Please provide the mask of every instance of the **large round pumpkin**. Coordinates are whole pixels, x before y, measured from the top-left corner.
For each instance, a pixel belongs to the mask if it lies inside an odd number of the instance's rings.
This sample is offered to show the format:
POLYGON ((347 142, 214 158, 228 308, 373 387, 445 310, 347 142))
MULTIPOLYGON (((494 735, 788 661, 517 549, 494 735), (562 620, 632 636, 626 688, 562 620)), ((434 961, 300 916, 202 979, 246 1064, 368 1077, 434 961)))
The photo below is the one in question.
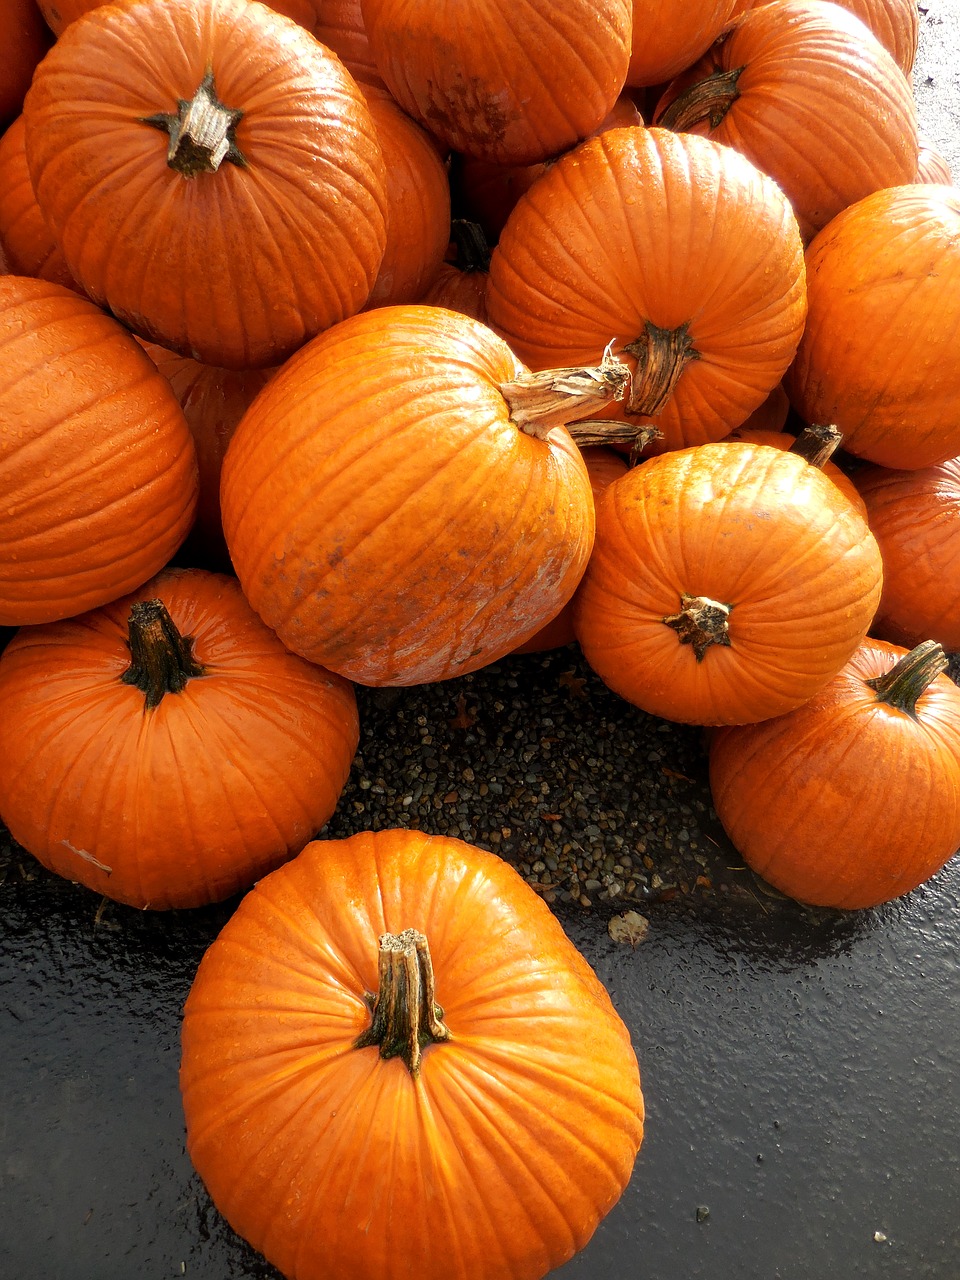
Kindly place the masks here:
POLYGON ((162 567, 180 546, 191 524, 197 500, 197 462, 189 429, 171 388, 130 334, 89 300, 59 285, 18 276, 0 276, 0 611, 0 625, 18 625, 60 619, 103 604, 133 590, 162 567))
POLYGON ((403 108, 452 149, 503 164, 535 163, 566 149, 599 125, 614 103, 624 84, 631 47, 632 0, 529 0, 521 8, 506 0, 461 0, 453 11, 430 0, 362 0, 362 14, 371 52, 385 84, 403 108))
POLYGON ((251 890, 202 960, 184 1008, 181 1079, 189 1154, 217 1206, 234 1229, 292 1280, 537 1280, 583 1246, 626 1186, 643 1134, 643 1104, 635 1052, 607 993, 546 906, 505 861, 457 840, 401 829, 315 843, 251 890))
POLYGON ((716 811, 735 846, 751 868, 787 895, 814 905, 844 908, 872 907, 911 891, 937 871, 960 846, 960 691, 943 673, 947 662, 939 645, 927 641, 912 652, 869 638, 825 689, 793 712, 761 724, 720 729, 710 738, 710 783, 716 811))
MULTIPOLYGON (((919 32, 919 16, 917 0, 832 0, 860 18, 889 52, 906 76, 911 76, 918 46, 919 32)), ((733 16, 737 16, 749 9, 756 8, 769 0, 736 0, 733 16)))
POLYGON ((359 740, 355 695, 347 682, 290 654, 249 609, 234 578, 195 570, 167 571, 121 601, 61 623, 21 629, 0 658, 0 815, 14 837, 48 868, 118 901, 142 908, 191 907, 217 901, 244 889, 310 841, 335 809, 359 740))
POLYGON ((813 240, 807 253, 809 315, 794 363, 784 381, 789 397, 805 422, 832 422, 842 431, 846 451, 883 466, 898 469, 926 468, 960 455, 960 190, 948 186, 913 184, 877 192, 844 211, 813 240))
POLYGON ((918 151, 916 110, 910 85, 891 55, 859 18, 829 0, 779 0, 748 11, 705 56, 668 86, 655 111, 654 122, 664 127, 700 133, 742 152, 778 182, 792 204, 806 240, 847 206, 879 189, 914 180, 918 151))
POLYGON ((27 159, 37 198, 74 276, 86 291, 143 337, 207 363, 240 368, 277 364, 311 336, 361 308, 374 282, 385 247, 385 175, 376 130, 359 88, 335 57, 292 20, 247 0, 144 0, 133 5, 103 5, 71 22, 39 69, 24 107, 27 159))
POLYGON ((585 466, 556 409, 559 404, 571 419, 610 399, 609 390, 592 400, 541 389, 544 379, 531 378, 506 344, 482 324, 440 307, 382 307, 349 319, 313 341, 283 366, 244 416, 226 452, 221 489, 223 528, 235 568, 250 603, 293 651, 361 683, 407 685, 464 674, 503 656, 558 612, 577 586, 593 542, 593 502, 585 466))
POLYGON ((702 138, 635 126, 608 130, 561 157, 516 203, 491 258, 487 298, 489 322, 532 369, 595 362, 609 343, 634 372, 629 396, 610 413, 640 425, 652 424, 661 432, 661 450, 719 440, 757 408, 781 379, 796 350, 806 314, 803 250, 795 217, 778 186, 736 151, 702 138))
POLYGON ((840 670, 867 632, 880 598, 882 570, 880 552, 863 516, 830 480, 797 454, 762 445, 726 441, 670 453, 648 460, 608 486, 598 500, 596 546, 574 603, 574 629, 588 663, 615 692, 646 711, 674 721, 710 725, 754 722, 787 712, 808 699, 840 670))

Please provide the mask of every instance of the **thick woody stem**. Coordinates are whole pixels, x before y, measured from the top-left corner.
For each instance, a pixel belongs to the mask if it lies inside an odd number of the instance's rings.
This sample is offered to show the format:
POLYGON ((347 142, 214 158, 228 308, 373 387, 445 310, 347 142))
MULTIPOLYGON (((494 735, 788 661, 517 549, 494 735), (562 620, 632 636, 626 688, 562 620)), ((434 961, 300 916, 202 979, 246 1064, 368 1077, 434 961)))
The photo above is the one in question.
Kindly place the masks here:
POLYGON ((657 126, 679 132, 687 131, 707 119, 711 128, 716 128, 722 121, 733 103, 739 97, 738 80, 746 67, 742 66, 728 71, 719 71, 692 85, 674 99, 655 121, 657 126))
POLYGON ((526 374, 515 380, 501 384, 499 389, 508 406, 513 423, 527 434, 543 439, 555 427, 564 426, 570 429, 574 423, 624 397, 630 381, 629 368, 608 347, 599 366, 568 367, 526 374))
POLYGON ((377 993, 367 993, 366 998, 372 1012, 372 1025, 353 1043, 356 1048, 377 1046, 383 1059, 399 1056, 415 1079, 419 1074, 424 1046, 449 1040, 451 1035, 442 1022, 443 1011, 435 1001, 435 982, 432 961, 426 937, 416 929, 407 929, 397 934, 383 934, 379 940, 379 984, 377 993))
POLYGON ((229 108, 217 98, 212 69, 208 69, 192 100, 179 99, 177 113, 163 113, 141 118, 141 122, 170 134, 166 163, 183 177, 190 179, 202 173, 215 173, 225 160, 242 167, 247 163, 235 142, 235 130, 243 115, 242 111, 229 108))
POLYGON ((916 704, 918 700, 932 682, 947 669, 949 663, 941 644, 930 640, 922 643, 905 655, 884 675, 868 679, 864 682, 877 693, 877 701, 885 703, 917 720, 916 704))
POLYGON ((193 657, 191 637, 182 637, 160 598, 132 604, 128 625, 128 646, 131 656, 130 666, 120 676, 121 682, 137 687, 144 695, 147 710, 156 707, 167 693, 179 693, 184 689, 189 679, 203 675, 205 668, 193 657))
POLYGON ((842 434, 834 424, 813 424, 805 427, 788 450, 802 457, 811 465, 821 470, 840 445, 843 438, 842 434))
POLYGON ((668 402, 687 363, 700 357, 694 346, 686 323, 671 330, 660 328, 648 320, 641 334, 623 349, 637 360, 627 401, 627 412, 632 415, 653 417, 660 413, 668 402))

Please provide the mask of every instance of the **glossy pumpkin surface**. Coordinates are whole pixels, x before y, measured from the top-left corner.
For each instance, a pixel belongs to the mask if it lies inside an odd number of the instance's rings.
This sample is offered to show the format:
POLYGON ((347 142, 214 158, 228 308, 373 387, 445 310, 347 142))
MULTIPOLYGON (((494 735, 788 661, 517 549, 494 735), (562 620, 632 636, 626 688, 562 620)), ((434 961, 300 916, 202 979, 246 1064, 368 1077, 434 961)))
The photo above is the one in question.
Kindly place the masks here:
POLYGON ((797 223, 787 201, 774 183, 734 150, 697 137, 636 127, 607 130, 560 158, 517 203, 492 254, 487 299, 489 322, 533 369, 597 361, 608 342, 634 371, 631 394, 602 415, 655 426, 661 433, 659 449, 673 449, 720 439, 758 407, 780 380, 796 351, 806 312, 803 252, 797 223))
POLYGON ((643 1105, 636 1059, 628 1033, 602 985, 547 908, 504 860, 455 839, 389 829, 312 845, 248 894, 201 962, 184 1011, 181 1079, 189 1154, 216 1204, 234 1228, 292 1280, 370 1280, 536 1280, 581 1248, 626 1186, 642 1136, 643 1105), (378 991, 378 938, 415 928, 427 940, 447 1041, 427 1043, 415 1075, 400 1056, 382 1058, 376 1046, 355 1047, 372 1022, 365 993, 378 991))
POLYGON ((735 0, 698 0, 697 4, 685 0, 633 0, 633 24, 634 36, 626 84, 633 86, 659 85, 691 65, 714 41, 733 15, 735 0))
POLYGON ((385 247, 385 175, 375 127, 359 89, 337 59, 292 20, 244 0, 146 0, 135 5, 102 5, 69 24, 35 78, 24 108, 27 159, 37 198, 75 277, 87 292, 141 336, 207 363, 238 368, 276 364, 314 334, 361 308, 373 285, 385 247), (194 141, 183 121, 195 112, 210 120, 218 145, 194 141))
POLYGON ((909 891, 933 875, 960 847, 960 691, 946 675, 937 675, 910 707, 891 705, 869 681, 887 677, 908 651, 868 638, 833 680, 798 710, 761 724, 720 729, 710 739, 710 782, 715 808, 729 836, 753 870, 789 896, 811 904, 844 908, 873 907, 909 891))
POLYGON ((223 899, 245 888, 304 846, 333 812, 357 746, 358 724, 354 694, 348 683, 290 654, 250 610, 233 578, 188 570, 165 572, 132 595, 72 620, 20 630, 0 657, 0 814, 14 837, 49 869, 115 900, 141 908, 192 907, 223 899), (140 683, 127 682, 139 662, 129 622, 136 603, 161 599, 199 670, 191 674, 179 663, 152 706, 149 672, 134 672, 140 683))
POLYGON ((316 339, 283 366, 244 416, 226 452, 221 490, 224 532, 237 574, 252 605, 293 651, 364 684, 412 684, 466 673, 502 656, 555 614, 573 593, 593 544, 593 505, 586 468, 569 434, 560 426, 539 439, 517 427, 500 387, 526 372, 505 343, 479 322, 433 306, 379 308, 352 318, 316 339))
POLYGON ((574 603, 574 629, 588 663, 613 690, 647 712, 680 722, 708 725, 746 723, 785 713, 810 697, 840 670, 867 632, 880 598, 882 569, 879 549, 862 515, 823 473, 796 455, 763 445, 734 442, 705 445, 652 458, 609 485, 597 502, 596 546, 574 603))
POLYGON ((834 423, 843 434, 846 451, 895 470, 932 466, 960 455, 960 192, 955 187, 913 184, 875 193, 840 214, 810 245, 807 255, 809 315, 795 361, 784 381, 789 397, 804 421, 834 423))
POLYGON ((192 523, 197 499, 197 462, 190 431, 171 388, 130 334, 89 300, 57 284, 14 276, 0 276, 0 581, 0 626, 51 621, 102 605, 134 589, 161 568, 179 547, 192 523))

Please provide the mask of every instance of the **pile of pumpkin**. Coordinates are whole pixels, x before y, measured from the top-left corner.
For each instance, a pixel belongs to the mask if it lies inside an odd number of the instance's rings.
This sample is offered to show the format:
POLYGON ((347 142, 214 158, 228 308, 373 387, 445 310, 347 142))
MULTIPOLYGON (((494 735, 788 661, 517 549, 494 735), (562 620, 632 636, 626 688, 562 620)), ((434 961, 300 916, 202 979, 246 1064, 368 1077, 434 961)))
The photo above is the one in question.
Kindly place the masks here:
POLYGON ((710 729, 710 782, 719 816, 748 863, 785 892, 809 903, 861 908, 920 885, 960 846, 960 693, 942 672, 960 643, 960 197, 943 160, 919 140, 910 77, 919 24, 913 0, 703 0, 532 0, 522 10, 491 0, 442 7, 428 0, 118 0, 16 0, 6 8, 0 102, 0 626, 19 629, 0 659, 0 815, 16 839, 53 871, 140 908, 189 907, 251 889, 201 965, 185 1012, 182 1078, 190 1154, 230 1223, 290 1277, 539 1277, 581 1247, 627 1183, 643 1130, 637 1058, 607 994, 536 895, 492 853, 407 831, 308 843, 334 811, 358 743, 355 684, 409 685, 461 676, 508 655, 577 641, 600 678, 644 712, 710 729))

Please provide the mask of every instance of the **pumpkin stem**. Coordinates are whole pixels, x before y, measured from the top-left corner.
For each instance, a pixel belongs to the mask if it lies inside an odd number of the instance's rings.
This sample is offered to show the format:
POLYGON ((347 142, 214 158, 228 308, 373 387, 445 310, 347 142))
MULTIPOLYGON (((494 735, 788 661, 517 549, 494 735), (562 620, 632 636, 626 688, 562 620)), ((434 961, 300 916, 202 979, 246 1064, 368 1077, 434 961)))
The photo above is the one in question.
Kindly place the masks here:
MULTIPOLYGON (((630 376, 628 366, 616 356, 608 346, 598 367, 569 367, 525 374, 515 380, 501 384, 499 389, 510 410, 511 421, 525 433, 543 439, 556 426, 566 426, 577 439, 574 423, 626 394, 630 376)), ((630 440, 636 436, 636 428, 628 426, 630 440)), ((597 426, 595 421, 584 425, 585 429, 593 430, 597 426)))
POLYGON ((949 663, 941 644, 929 639, 917 646, 898 660, 890 670, 881 676, 866 679, 865 683, 877 692, 877 701, 885 703, 917 720, 916 704, 919 698, 936 678, 947 669, 949 663))
POLYGON ((692 644, 697 662, 703 661, 707 649, 713 645, 730 646, 729 627, 729 616, 733 606, 702 596, 693 596, 683 593, 681 597, 681 611, 674 615, 664 616, 661 621, 677 632, 680 644, 692 644))
POLYGON ((191 179, 202 173, 215 173, 225 160, 242 167, 248 163, 236 145, 235 130, 243 115, 242 111, 228 108, 217 98, 212 69, 208 69, 191 100, 179 99, 177 113, 161 113, 140 119, 142 123, 169 133, 167 164, 184 178, 191 179))
POLYGON ((132 604, 128 625, 128 645, 131 655, 131 664, 120 677, 123 683, 133 685, 144 693, 146 709, 158 706, 165 694, 182 692, 190 678, 205 675, 205 669, 192 655, 192 637, 182 637, 160 598, 132 604))
POLYGON ((671 102, 655 122, 657 126, 679 132, 687 131, 704 120, 708 120, 711 128, 717 128, 739 95, 738 80, 746 66, 741 66, 735 69, 716 72, 693 84, 671 102))
POLYGON ((672 394, 687 362, 701 357, 689 335, 689 325, 685 323, 672 330, 660 328, 648 320, 641 334, 623 349, 637 361, 626 406, 629 414, 653 417, 660 413, 672 394))
POLYGON ((485 272, 489 270, 491 251, 487 238, 480 224, 468 219, 456 218, 451 221, 450 233, 456 252, 454 265, 460 270, 466 272, 485 272))
POLYGON ((790 447, 790 451, 802 457, 811 465, 821 470, 839 446, 843 438, 842 434, 834 424, 813 424, 805 427, 790 447))
POLYGON ((442 1022, 443 1010, 435 1001, 435 982, 432 961, 426 937, 416 929, 407 929, 395 935, 387 933, 379 937, 379 987, 376 993, 366 993, 365 998, 372 1011, 372 1025, 353 1042, 356 1049, 378 1045, 381 1059, 400 1056, 414 1079, 419 1075, 423 1049, 426 1045, 450 1040, 450 1033, 442 1022))

